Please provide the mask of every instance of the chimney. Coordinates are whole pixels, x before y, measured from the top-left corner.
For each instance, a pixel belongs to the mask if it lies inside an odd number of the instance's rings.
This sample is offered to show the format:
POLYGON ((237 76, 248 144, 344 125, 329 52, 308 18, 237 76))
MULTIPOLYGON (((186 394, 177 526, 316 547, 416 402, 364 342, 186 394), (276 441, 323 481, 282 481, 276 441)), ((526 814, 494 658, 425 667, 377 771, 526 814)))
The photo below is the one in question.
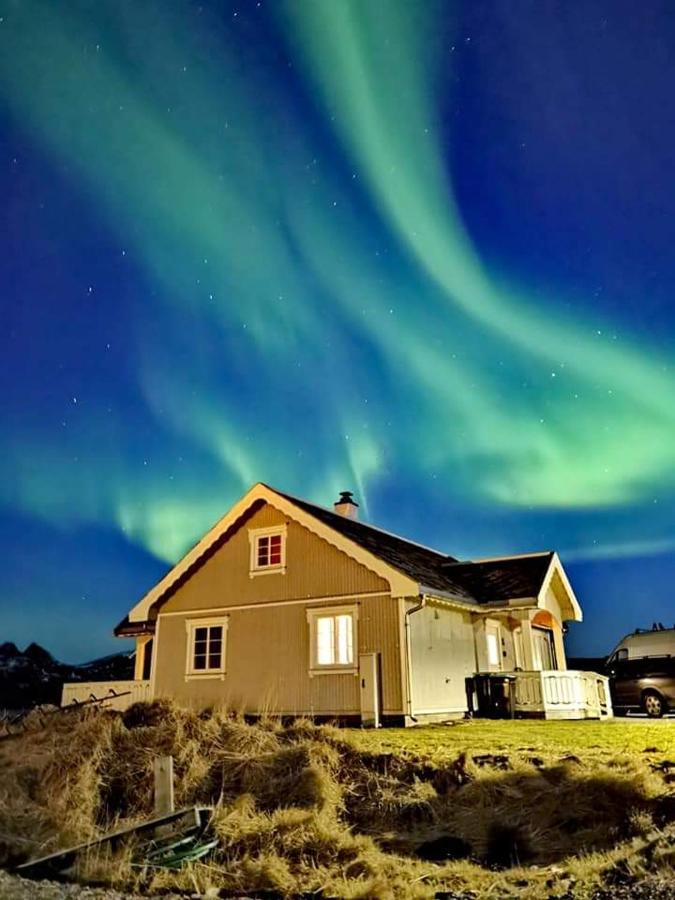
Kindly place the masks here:
POLYGON ((334 511, 340 515, 356 520, 358 517, 358 505, 353 499, 352 491, 341 491, 339 499, 334 505, 334 511))

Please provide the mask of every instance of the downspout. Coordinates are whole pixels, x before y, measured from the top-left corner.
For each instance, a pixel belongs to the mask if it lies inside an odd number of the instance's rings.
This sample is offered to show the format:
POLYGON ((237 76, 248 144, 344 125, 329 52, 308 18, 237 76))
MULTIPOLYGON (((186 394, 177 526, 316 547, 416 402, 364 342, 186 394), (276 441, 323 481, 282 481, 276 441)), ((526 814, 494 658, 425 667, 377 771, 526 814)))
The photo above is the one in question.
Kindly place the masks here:
POLYGON ((406 644, 407 666, 407 684, 408 688, 407 695, 408 716, 414 722, 418 722, 413 713, 413 695, 412 672, 412 655, 410 625, 409 617, 414 613, 419 611, 425 607, 426 603, 426 599, 424 595, 420 595, 418 604, 405 611, 405 628, 406 644))

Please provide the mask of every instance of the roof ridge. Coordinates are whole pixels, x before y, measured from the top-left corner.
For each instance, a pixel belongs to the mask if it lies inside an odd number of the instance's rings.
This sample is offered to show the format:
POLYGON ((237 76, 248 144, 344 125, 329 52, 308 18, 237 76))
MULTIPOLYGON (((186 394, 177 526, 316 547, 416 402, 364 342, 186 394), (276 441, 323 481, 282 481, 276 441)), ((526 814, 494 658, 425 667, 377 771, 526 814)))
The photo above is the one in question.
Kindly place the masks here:
POLYGON ((449 560, 444 564, 449 566, 456 565, 462 565, 479 564, 491 562, 503 562, 513 560, 518 560, 541 557, 553 556, 556 551, 548 550, 543 551, 535 551, 517 554, 470 559, 462 560, 449 560))
MULTIPOLYGON (((448 562, 460 562, 449 554, 448 554, 408 538, 358 519, 350 519, 350 521, 357 525, 388 536, 426 551, 433 553, 439 557, 441 563, 448 562)), ((315 507, 323 512, 327 513, 340 519, 346 518, 330 508, 278 490, 266 484, 265 485, 268 489, 292 502, 301 503, 306 505, 315 507)))

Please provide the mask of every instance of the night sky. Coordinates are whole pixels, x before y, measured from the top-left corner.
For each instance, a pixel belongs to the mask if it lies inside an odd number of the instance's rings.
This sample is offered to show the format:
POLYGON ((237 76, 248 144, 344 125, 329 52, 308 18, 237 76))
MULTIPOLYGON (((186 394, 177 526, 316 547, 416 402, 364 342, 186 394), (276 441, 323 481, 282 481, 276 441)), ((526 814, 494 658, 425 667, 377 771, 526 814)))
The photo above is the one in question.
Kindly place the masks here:
POLYGON ((112 626, 194 541, 256 480, 329 506, 342 488, 355 490, 366 520, 462 558, 557 548, 586 614, 572 630, 567 652, 602 655, 629 629, 675 620, 675 176, 675 8, 671 2, 514 0, 272 0, 201 3, 135 0, 0 0, 0 195, 2 199, 0 371, 0 640, 39 641, 62 659, 79 662, 126 646, 111 636, 112 626))

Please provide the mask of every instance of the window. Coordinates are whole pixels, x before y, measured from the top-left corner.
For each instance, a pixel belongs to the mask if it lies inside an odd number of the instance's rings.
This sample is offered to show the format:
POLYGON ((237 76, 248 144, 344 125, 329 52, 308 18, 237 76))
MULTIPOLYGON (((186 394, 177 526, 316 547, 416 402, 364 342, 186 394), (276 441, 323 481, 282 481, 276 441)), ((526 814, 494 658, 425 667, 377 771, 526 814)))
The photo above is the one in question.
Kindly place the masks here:
POLYGON ((201 619, 191 620, 186 623, 188 638, 186 676, 190 678, 211 677, 223 677, 225 672, 225 663, 227 624, 227 618, 222 619, 201 619))
POLYGON ((499 667, 500 663, 500 657, 498 641, 498 635, 492 632, 488 632, 486 635, 487 645, 488 665, 491 667, 499 667))
POLYGON ((501 638, 500 627, 497 625, 486 623, 485 628, 487 667, 489 671, 499 671, 502 667, 501 638))
POLYGON ((251 546, 250 575, 274 572, 285 572, 285 554, 286 532, 285 526, 280 528, 260 529, 250 529, 249 536, 251 546))
POLYGON ((307 612, 310 629, 310 671, 314 673, 324 671, 356 671, 355 653, 357 644, 356 637, 356 626, 357 612, 356 607, 342 607, 329 609, 311 610, 307 612))
POLYGON ((257 540, 257 567, 260 568, 268 566, 281 566, 282 540, 282 536, 278 534, 276 535, 260 536, 257 540))

